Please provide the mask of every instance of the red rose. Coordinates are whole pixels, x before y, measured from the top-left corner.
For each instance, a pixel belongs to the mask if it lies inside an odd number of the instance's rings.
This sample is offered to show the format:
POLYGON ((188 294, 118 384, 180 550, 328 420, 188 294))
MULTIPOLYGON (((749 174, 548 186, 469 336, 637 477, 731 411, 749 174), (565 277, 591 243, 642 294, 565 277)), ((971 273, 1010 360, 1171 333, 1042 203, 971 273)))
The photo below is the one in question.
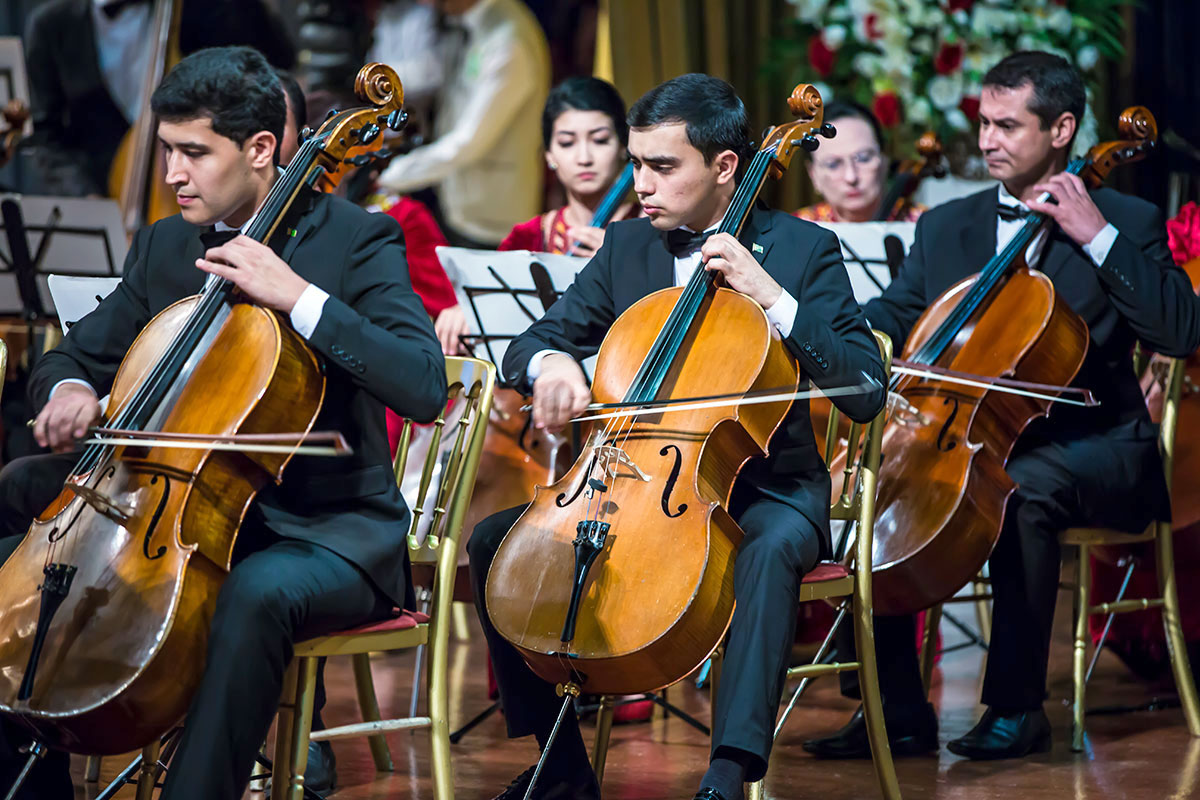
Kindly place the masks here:
POLYGON ((960 10, 969 12, 974 4, 974 0, 947 0, 946 5, 947 10, 953 13, 954 12, 960 10))
POLYGON ((1166 222, 1169 248, 1176 263, 1181 265, 1195 258, 1200 258, 1200 207, 1194 202, 1190 202, 1183 206, 1177 216, 1166 222))
POLYGON ((878 16, 872 13, 864 16, 864 30, 868 39, 874 41, 883 38, 883 32, 877 26, 878 20, 878 16))
POLYGON ((828 48, 824 43, 820 35, 816 34, 809 39, 808 56, 811 65, 822 78, 827 78, 832 73, 836 58, 836 52, 828 48))
POLYGON ((971 122, 977 122, 978 120, 980 105, 980 98, 976 96, 964 96, 960 103, 960 109, 971 122))
POLYGON ((901 120, 901 112, 900 101, 895 92, 888 91, 875 95, 872 111, 882 126, 889 129, 897 126, 901 120))
POLYGON ((964 49, 960 43, 952 45, 944 43, 940 47, 934 59, 934 68, 937 73, 943 75, 951 74, 959 69, 963 61, 964 49))

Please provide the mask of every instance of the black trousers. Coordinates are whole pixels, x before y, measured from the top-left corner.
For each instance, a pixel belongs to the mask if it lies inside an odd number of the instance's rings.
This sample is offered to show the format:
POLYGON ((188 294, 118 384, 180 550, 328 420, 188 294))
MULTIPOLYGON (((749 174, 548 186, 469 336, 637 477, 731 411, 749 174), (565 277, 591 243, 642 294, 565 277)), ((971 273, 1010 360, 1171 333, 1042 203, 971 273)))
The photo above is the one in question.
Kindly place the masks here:
MULTIPOLYGON (((754 762, 748 771, 748 780, 756 780, 764 774, 772 743, 772 735, 794 633, 800 583, 804 573, 812 569, 819 557, 822 542, 817 527, 793 507, 773 500, 749 499, 740 510, 735 503, 735 515, 745 534, 734 568, 736 602, 717 700, 712 749, 733 748, 751 755, 754 762)), ((477 610, 489 647, 511 738, 539 733, 543 737, 551 730, 561 703, 553 686, 535 675, 516 650, 491 624, 486 607, 486 577, 500 542, 525 507, 495 513, 477 525, 467 545, 477 610)))
MULTIPOLYGON (((304 541, 280 538, 259 525, 252 510, 239 538, 235 564, 218 595, 202 681, 187 716, 181 744, 171 764, 162 796, 165 800, 238 800, 246 788, 255 754, 265 738, 280 698, 284 673, 292 657, 293 642, 389 616, 393 604, 358 568, 329 549, 304 541)), ((29 513, 22 526, 54 498, 76 457, 35 456, 15 461, 0 474, 0 502, 13 502, 13 513, 29 513), (50 491, 41 482, 58 477, 44 503, 38 495, 50 491), (36 500, 23 500, 22 489, 36 500)), ((47 781, 66 782, 65 800, 72 797, 65 753, 43 763, 47 781)), ((7 557, 22 538, 18 535, 0 541, 0 555, 7 557)), ((37 792, 29 796, 38 800, 59 800, 55 795, 37 792)), ((22 742, 16 730, 4 737, 16 736, 16 745, 22 742)))
MULTIPOLYGON (((1007 712, 1040 708, 1045 698, 1049 651, 1061 568, 1060 532, 1072 526, 1103 526, 1139 532, 1152 520, 1156 503, 1139 494, 1146 485, 1160 486, 1161 464, 1149 425, 1132 424, 1106 432, 1063 443, 1050 442, 1031 447, 1010 459, 1007 472, 1019 484, 1006 509, 1004 525, 988 564, 994 600, 992 630, 981 703, 1007 712)), ((876 617, 875 632, 881 691, 886 705, 904 707, 923 702, 913 617, 876 617)), ((853 658, 854 647, 851 627, 844 624, 837 637, 840 658, 853 658)), ((843 673, 842 690, 847 696, 858 697, 856 673, 843 673)))

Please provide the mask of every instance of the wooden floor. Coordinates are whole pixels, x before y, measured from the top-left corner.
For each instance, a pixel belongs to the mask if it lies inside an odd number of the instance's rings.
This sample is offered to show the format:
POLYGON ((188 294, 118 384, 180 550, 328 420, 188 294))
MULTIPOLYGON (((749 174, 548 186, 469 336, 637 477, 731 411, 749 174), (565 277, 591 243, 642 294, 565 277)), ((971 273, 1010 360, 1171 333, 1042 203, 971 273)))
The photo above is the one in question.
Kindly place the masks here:
MULTIPOLYGON (((1055 730, 1052 752, 1022 760, 984 763, 965 761, 942 749, 938 755, 896 761, 904 797, 953 799, 1124 798, 1131 800, 1200 797, 1200 740, 1191 740, 1179 709, 1089 717, 1089 751, 1076 755, 1069 750, 1069 693, 1068 595, 1061 596, 1047 710, 1055 730)), ((814 760, 800 749, 801 740, 840 727, 855 706, 838 695, 835 680, 826 678, 814 685, 778 741, 767 780, 767 797, 836 800, 880 797, 869 762, 830 762, 814 760)), ((604 790, 606 799, 692 798, 708 758, 707 740, 682 722, 656 717, 653 723, 615 728, 604 790)), ((428 742, 424 734, 402 732, 389 736, 396 772, 377 775, 364 740, 335 743, 340 787, 331 797, 340 800, 376 798, 432 799, 428 767, 428 742)), ((535 759, 532 740, 507 741, 501 719, 493 716, 454 747, 457 800, 487 800, 535 759)), ((977 719, 983 652, 975 647, 948 654, 936 674, 932 699, 939 711, 942 743, 967 731, 977 719)), ((487 706, 482 639, 476 627, 469 642, 455 645, 451 658, 452 677, 451 722, 456 726, 487 706)), ((1152 687, 1135 680, 1112 656, 1103 656, 1090 685, 1090 705, 1138 704, 1174 694, 1171 685, 1152 687)), ((373 664, 383 712, 406 713, 411 685, 412 655, 382 657, 373 664)), ((330 700, 325 719, 331 724, 352 720, 356 708, 348 659, 330 661, 326 677, 330 700)), ((707 722, 708 694, 687 683, 672 688, 672 700, 707 722)), ((101 786, 117 772, 120 759, 107 759, 103 765, 101 786)), ((943 623, 947 646, 962 640, 953 628, 943 623)), ((76 790, 79 798, 92 798, 100 789, 94 784, 76 790)), ((83 786, 81 760, 73 765, 77 787, 83 786)), ((117 797, 132 798, 132 789, 127 787, 117 797)), ((954 613, 969 619, 966 606, 954 613)), ((585 735, 591 735, 594 726, 584 724, 585 735)))

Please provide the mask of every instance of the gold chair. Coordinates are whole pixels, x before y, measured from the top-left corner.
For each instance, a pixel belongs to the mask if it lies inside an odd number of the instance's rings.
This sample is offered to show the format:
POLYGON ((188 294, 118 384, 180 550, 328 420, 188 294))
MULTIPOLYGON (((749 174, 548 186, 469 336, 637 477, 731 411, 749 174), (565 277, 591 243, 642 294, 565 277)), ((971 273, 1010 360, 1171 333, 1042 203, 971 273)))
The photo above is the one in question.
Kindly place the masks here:
MULTIPOLYGON (((873 609, 869 568, 862 571, 855 569, 856 564, 871 564, 875 504, 882 432, 886 419, 886 408, 867 425, 855 423, 851 426, 842 494, 831 507, 831 519, 844 521, 856 527, 854 554, 849 567, 836 563, 824 563, 803 577, 799 601, 843 599, 839 623, 848 608, 852 610, 858 661, 827 664, 816 663, 789 669, 787 677, 804 679, 778 723, 775 732, 777 736, 800 694, 812 678, 852 670, 859 670, 865 716, 878 780, 882 794, 888 800, 900 800, 901 795, 886 734, 878 678, 873 635, 873 609)), ((598 779, 602 778, 611 727, 612 705, 601 703, 592 760, 598 779)), ((711 704, 714 709, 720 680, 721 651, 720 647, 714 655, 710 676, 711 704)), ((887 375, 891 374, 892 344, 887 335, 875 332, 887 375)), ((836 441, 839 411, 835 408, 831 412, 828 442, 836 441)), ((765 795, 761 780, 750 785, 747 797, 759 800, 765 795)), ((827 447, 826 459, 828 464, 833 448, 827 447)), ((832 640, 832 630, 823 647, 827 648, 832 640)))
MULTIPOLYGON (((434 425, 456 424, 459 429, 449 453, 431 447, 425 460, 408 539, 411 561, 435 563, 433 598, 428 616, 409 611, 394 619, 298 643, 286 678, 277 724, 271 800, 301 800, 309 741, 368 736, 377 770, 392 770, 385 732, 423 727, 430 728, 434 797, 438 800, 453 800, 453 778, 448 735, 447 654, 460 535, 483 447, 495 379, 495 366, 478 358, 446 358, 451 404, 434 425), (426 645, 428 716, 382 720, 370 671, 369 653, 413 648, 426 645), (318 657, 351 655, 363 722, 312 732, 311 724, 318 657), (434 485, 437 499, 426 539, 418 543, 415 534, 428 490, 434 485)), ((397 475, 403 472, 412 430, 411 422, 405 427, 394 465, 397 475)))
MULTIPOLYGON (((1059 540, 1064 544, 1079 546, 1077 583, 1074 587, 1073 702, 1072 750, 1082 752, 1085 738, 1085 693, 1087 676, 1085 667, 1090 636, 1088 628, 1089 615, 1095 614, 1108 615, 1161 607, 1165 634, 1177 689, 1191 736, 1200 738, 1200 709, 1181 625, 1174 564, 1171 522, 1154 521, 1143 532, 1131 534, 1107 529, 1075 528, 1064 531, 1059 540), (1093 605, 1090 597, 1091 569, 1091 547, 1136 545, 1153 542, 1160 591, 1159 596, 1150 598, 1124 599, 1093 605)), ((1173 472, 1175 440, 1185 367, 1184 359, 1171 359, 1165 375, 1164 402, 1159 434, 1159 444, 1165 475, 1169 490, 1173 472)))

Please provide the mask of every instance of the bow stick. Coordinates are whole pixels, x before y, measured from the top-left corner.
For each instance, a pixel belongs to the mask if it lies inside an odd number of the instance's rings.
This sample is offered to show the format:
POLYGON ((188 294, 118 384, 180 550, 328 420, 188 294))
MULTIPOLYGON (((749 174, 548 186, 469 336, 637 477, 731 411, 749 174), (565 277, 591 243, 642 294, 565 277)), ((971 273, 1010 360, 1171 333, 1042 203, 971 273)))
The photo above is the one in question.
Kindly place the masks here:
POLYGON ((146 431, 95 427, 89 429, 90 438, 84 440, 81 444, 184 449, 204 449, 240 452, 275 453, 339 457, 351 455, 353 450, 340 432, 332 431, 301 433, 275 433, 218 435, 156 431, 146 431))

